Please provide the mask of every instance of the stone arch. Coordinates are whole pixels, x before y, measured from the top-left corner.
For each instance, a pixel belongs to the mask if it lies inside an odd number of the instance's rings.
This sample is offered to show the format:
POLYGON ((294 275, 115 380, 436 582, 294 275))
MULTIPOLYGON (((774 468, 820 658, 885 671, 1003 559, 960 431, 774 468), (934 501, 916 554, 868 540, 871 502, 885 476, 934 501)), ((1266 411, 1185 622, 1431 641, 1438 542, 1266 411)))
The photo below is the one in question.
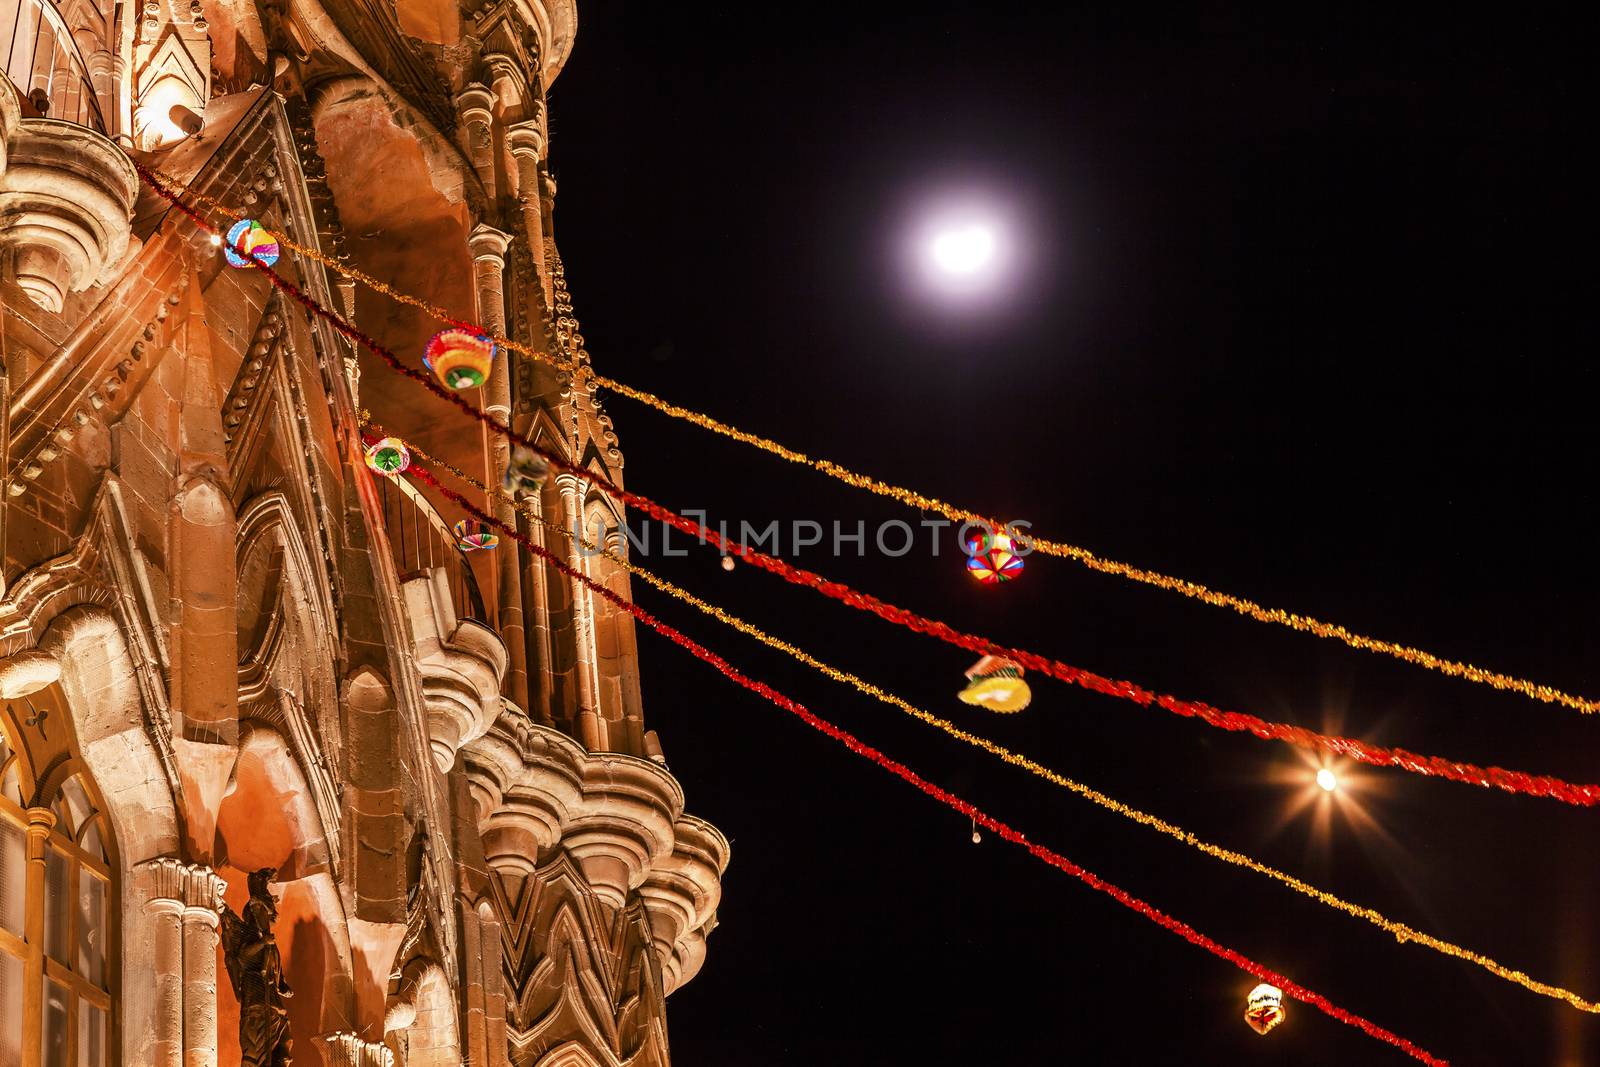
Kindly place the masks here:
POLYGON ((241 705, 264 698, 273 687, 287 694, 313 727, 316 737, 337 737, 337 671, 332 636, 337 631, 332 595, 324 570, 316 565, 290 502, 282 492, 274 491, 253 498, 239 514, 237 562, 241 705))
POLYGON ((115 842, 114 853, 119 885, 117 940, 113 943, 120 972, 117 1011, 120 1020, 121 1063, 153 1062, 152 1043, 158 1030, 156 993, 148 977, 157 935, 155 920, 135 886, 135 873, 152 860, 173 855, 179 848, 179 813, 162 760, 147 730, 148 717, 127 639, 109 610, 79 605, 60 614, 44 629, 38 651, 59 666, 59 684, 72 715, 80 755, 103 797, 115 842))
MULTIPOLYGON (((637 680, 637 655, 633 616, 605 598, 591 594, 587 597, 592 615, 594 671, 597 703, 606 732, 605 745, 610 750, 643 753, 642 703, 637 680)), ((612 499, 591 486, 584 503, 584 534, 591 543, 626 558, 628 547, 623 515, 612 499)), ((587 553, 583 561, 585 572, 597 582, 625 600, 632 600, 628 571, 603 555, 587 553)))

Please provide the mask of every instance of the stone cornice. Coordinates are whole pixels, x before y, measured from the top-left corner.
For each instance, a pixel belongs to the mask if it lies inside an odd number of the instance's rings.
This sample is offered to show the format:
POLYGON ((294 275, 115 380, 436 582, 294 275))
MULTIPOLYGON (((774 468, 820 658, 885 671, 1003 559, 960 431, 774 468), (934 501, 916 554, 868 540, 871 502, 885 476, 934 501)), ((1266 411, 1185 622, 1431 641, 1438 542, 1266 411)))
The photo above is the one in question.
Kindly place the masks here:
POLYGON ((683 813, 683 791, 674 777, 654 762, 618 753, 591 753, 562 732, 533 724, 522 712, 509 706, 485 735, 464 748, 464 762, 489 865, 524 877, 535 873, 543 859, 558 845, 571 856, 596 896, 611 909, 621 909, 636 892, 650 915, 655 948, 668 990, 687 982, 704 958, 704 936, 715 923, 721 876, 729 861, 729 842, 711 823, 683 813))
POLYGON ((442 772, 448 772, 460 747, 487 732, 501 708, 500 684, 508 665, 508 653, 500 637, 482 623, 457 619, 443 569, 436 569, 425 577, 404 582, 403 591, 411 624, 415 657, 427 711, 429 742, 435 762, 442 772))

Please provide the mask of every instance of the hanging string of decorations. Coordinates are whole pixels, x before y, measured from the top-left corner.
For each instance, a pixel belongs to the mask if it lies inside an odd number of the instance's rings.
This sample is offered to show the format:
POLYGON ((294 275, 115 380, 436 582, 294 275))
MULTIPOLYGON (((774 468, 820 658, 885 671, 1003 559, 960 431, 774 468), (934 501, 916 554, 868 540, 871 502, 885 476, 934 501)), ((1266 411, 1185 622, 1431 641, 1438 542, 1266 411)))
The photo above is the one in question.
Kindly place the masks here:
POLYGON ((493 528, 483 522, 464 518, 453 525, 452 531, 459 548, 467 552, 479 550, 495 549, 498 545, 499 539, 493 528))
POLYGON ((549 470, 549 463, 543 456, 520 444, 513 444, 503 481, 503 492, 514 501, 534 496, 541 491, 549 470))
POLYGON ((1258 1034, 1263 1036, 1285 1020, 1285 1012, 1282 1005, 1283 994, 1281 990, 1271 984, 1263 983, 1251 990, 1247 997, 1247 1005, 1244 1017, 1248 1025, 1258 1034))
MULTIPOLYGON (((615 500, 694 536, 702 543, 855 608, 973 652, 1006 657, 1018 665, 1098 693, 1203 722, 1212 727, 1351 758, 1367 764, 1456 782, 1585 806, 1600 804, 1600 785, 1570 783, 1556 777, 1489 767, 1375 745, 1353 738, 1326 734, 1147 690, 1133 682, 1111 679, 1021 649, 1009 648, 894 605, 732 541, 699 522, 676 513, 643 496, 621 489, 594 471, 568 463, 553 454, 539 452, 550 465, 588 481, 615 500)), ((414 377, 430 388, 438 388, 405 366, 392 354, 330 312, 323 312, 399 373, 414 377)), ((459 400, 458 407, 523 447, 535 447, 528 439, 459 400)))
MULTIPOLYGON (((1560 1000, 1581 1011, 1600 1014, 1600 1005, 1564 988, 1535 980, 1486 956, 1391 919, 1374 909, 1350 902, 1244 854, 1207 842, 1177 825, 1126 804, 1070 778, 996 742, 970 732, 851 673, 837 669, 806 652, 661 577, 616 552, 578 536, 578 542, 586 551, 598 553, 659 591, 813 669, 836 683, 847 685, 961 741, 1149 829, 1153 829, 1216 860, 1261 874, 1323 905, 1368 922, 1394 936, 1400 944, 1413 943, 1479 967, 1530 992, 1560 1000)), ((418 458, 483 493, 494 495, 488 486, 453 465, 413 446, 418 458)), ((532 507, 523 507, 524 517, 555 535, 573 538, 573 530, 543 517, 532 507)), ((362 412, 363 424, 379 434, 385 431, 362 412)), ((974 844, 980 837, 974 826, 974 844)))
MULTIPOLYGON (((1032 547, 1043 554, 1068 559, 1096 571, 1169 591, 1244 615, 1249 618, 1344 643, 1351 648, 1381 654, 1450 676, 1587 713, 1600 712, 1600 700, 1579 696, 1551 686, 1436 655, 1416 647, 1377 638, 1310 616, 1270 607, 1190 581, 1102 556, 1080 546, 1043 537, 1030 537, 1032 547)), ((942 500, 869 477, 727 424, 708 415, 670 403, 650 393, 599 374, 575 360, 547 353, 508 338, 490 337, 494 343, 573 374, 580 386, 606 388, 666 415, 819 472, 851 486, 894 500, 913 509, 935 513, 953 522, 983 524, 997 530, 1005 524, 942 500)), ((456 318, 439 306, 399 290, 314 248, 279 237, 281 245, 369 288, 449 324, 484 335, 480 327, 456 318)), ((179 180, 135 164, 141 179, 208 231, 215 229, 173 189, 184 187, 179 180)), ((214 197, 186 188, 184 194, 231 218, 233 209, 214 197)))
POLYGON ((963 547, 968 558, 966 565, 969 573, 983 584, 996 584, 1010 581, 1019 576, 1026 563, 1011 534, 1000 529, 988 527, 970 535, 963 547))
POLYGON ((1013 661, 1001 656, 986 655, 966 671, 968 685, 960 692, 960 699, 967 704, 984 707, 997 712, 1014 712, 1024 710, 1031 701, 1031 690, 1022 677, 1024 670, 1013 661))
MULTIPOLYGON (((346 322, 339 316, 323 307, 314 299, 290 282, 255 260, 252 255, 251 262, 265 273, 274 285, 303 305, 313 314, 329 322, 335 329, 359 344, 371 351, 397 372, 413 378, 417 380, 446 399, 454 401, 464 411, 495 429, 499 432, 526 446, 538 451, 533 442, 521 438, 508 428, 494 421, 461 400, 453 394, 446 392, 427 379, 403 364, 393 354, 353 326, 346 322)), ((1295 998, 1313 1004, 1334 1017, 1358 1027, 1369 1033, 1401 1048, 1420 1060, 1430 1063, 1445 1063, 1406 1041, 1378 1028, 1357 1016, 1353 1016, 1317 995, 1292 984, 1284 985, 1285 980, 1264 968, 1259 969, 1265 973, 1250 972, 1265 980, 1276 981, 1285 988, 1286 993, 1295 998)), ((988 828, 1005 838, 1025 847, 1039 858, 1073 874, 1083 880, 1106 892, 1120 900, 1127 895, 1115 887, 1101 881, 1090 873, 1072 865, 1062 857, 1058 857, 1063 863, 1067 863, 1069 867, 1064 867, 1053 859, 1055 854, 1026 842, 1022 836, 1003 824, 995 820, 958 798, 951 797, 950 804, 963 814, 969 815, 976 822, 980 822, 988 828), (1005 831, 1009 831, 1012 836, 1008 836, 1005 831)), ((559 570, 587 585, 599 595, 616 603, 642 621, 664 633, 670 632, 696 648, 700 647, 682 635, 659 623, 645 612, 603 587, 596 584, 583 575, 577 572, 539 546, 532 543, 515 531, 507 531, 531 552, 550 562, 559 570)), ((798 706, 790 707, 791 701, 773 691, 777 699, 773 701, 799 715, 810 724, 847 744, 854 751, 860 751, 856 746, 860 745, 852 736, 840 731, 836 734, 831 732, 838 729, 823 721, 817 718, 802 708, 795 710, 798 706)), ((161 195, 175 205, 200 228, 211 233, 216 233, 215 229, 201 216, 192 209, 178 197, 160 186, 149 172, 136 164, 141 173, 141 177, 161 195)), ((425 480, 434 485, 443 493, 470 512, 474 513, 481 521, 486 521, 494 525, 499 525, 497 520, 493 519, 474 507, 469 501, 445 487, 441 486, 424 471, 419 468, 415 468, 416 473, 425 480)), ((1234 962, 1244 961, 1238 964, 1248 970, 1253 967, 1260 967, 1241 957, 1235 960, 1232 951, 1214 943, 1195 932, 1202 940, 1196 940, 1187 934, 1183 934, 1186 938, 1203 947, 1234 962)), ((701 649, 706 654, 700 658, 711 657, 706 660, 716 665, 721 664, 728 667, 723 672, 740 684, 759 692, 766 687, 761 683, 745 678, 708 651, 701 649)), ((1077 672, 1083 678, 1068 678, 1069 681, 1077 681, 1083 685, 1083 679, 1094 678, 1108 686, 1108 691, 1112 691, 1116 695, 1127 697, 1129 692, 1114 692, 1115 689, 1119 687, 1130 692, 1143 692, 1131 683, 1113 683, 1108 680, 1089 675, 1085 672, 1077 672)), ((742 549, 736 549, 742 557, 753 558, 759 563, 762 554, 742 549)), ((939 789, 929 783, 925 783, 919 778, 911 783, 926 791, 939 789)), ((554 465, 566 467, 558 457, 552 457, 547 454, 542 454, 554 465)), ((682 522, 688 522, 660 508, 652 502, 648 502, 653 508, 665 513, 682 522)), ((715 533, 699 527, 701 533, 709 539, 713 539, 717 537, 715 533)), ((816 581, 814 587, 821 588, 825 585, 834 583, 823 583, 819 576, 813 576, 816 581)), ((852 590, 847 591, 858 599, 866 599, 863 594, 857 594, 852 590)), ((775 559, 769 562, 784 567, 789 566, 775 559)), ((1017 653, 1024 658, 1040 659, 1025 653, 1017 653)), ((1334 739, 1330 738, 1329 741, 1338 741, 1350 743, 1349 739, 1334 739)), ((883 757, 884 765, 889 766, 894 761, 888 761, 887 757, 883 757)), ((989 645, 981 639, 971 639, 982 645, 989 645)), ((573 472, 580 474, 586 473, 573 467, 573 472)), ((990 648, 979 648, 978 651, 990 652, 990 648)), ((1353 756, 1354 752, 1347 750, 1344 754, 1353 756)), ((1048 669, 1048 661, 1045 661, 1047 665, 1047 673, 1057 673, 1048 669)), ((1069 672, 1076 670, 1060 665, 1069 672)), ((1597 787, 1582 787, 1594 791, 1597 787)), ((936 624, 947 630, 950 629, 942 624, 936 624)), ((929 793, 939 799, 943 798, 934 793, 929 793)), ((722 547, 720 539, 716 542, 718 547, 722 547)), ((641 503, 634 506, 641 506, 645 502, 640 498, 641 503)), ((847 590, 847 587, 837 587, 841 590, 847 590)), ((803 581, 799 584, 814 584, 803 581)), ((902 613, 904 609, 894 609, 902 613)), ((631 497, 635 494, 622 494, 631 497)), ((1173 931, 1183 933, 1177 929, 1173 931)), ((899 767, 898 763, 892 766, 899 767)), ((832 595, 831 591, 824 589, 832 595)), ((955 635, 963 637, 967 635, 955 635)), ((1141 910, 1135 906, 1135 910, 1141 910)), ((1502 788, 1507 787, 1502 784, 1502 788)))
POLYGON ((451 327, 439 332, 431 338, 425 349, 423 362, 449 388, 458 391, 482 386, 487 380, 492 370, 496 349, 495 343, 486 335, 463 328, 451 327))
POLYGON ((230 227, 224 239, 223 249, 226 262, 233 268, 246 268, 251 266, 253 260, 269 267, 276 263, 280 256, 279 240, 257 221, 252 219, 240 219, 230 227))
POLYGON ((379 474, 392 477, 402 474, 410 465, 410 454, 404 442, 396 438, 385 437, 368 445, 365 454, 366 465, 379 474))
MULTIPOLYGON (((1148 691, 1132 682, 1112 680, 1023 650, 1007 648, 890 604, 727 539, 694 520, 679 515, 645 497, 620 489, 603 476, 543 451, 537 444, 402 362, 396 355, 277 273, 257 263, 273 285, 384 362, 394 372, 414 380, 502 436, 542 456, 548 464, 592 483, 612 498, 697 537, 701 541, 798 584, 895 623, 980 654, 1005 656, 1030 669, 1087 689, 1199 720, 1214 727, 1341 755, 1372 765, 1584 806, 1600 804, 1600 786, 1571 784, 1555 777, 1474 765, 1370 744, 1351 738, 1334 736, 1148 691)), ((208 222, 178 197, 156 188, 200 228, 215 232, 208 222)))
POLYGON ((725 677, 795 715, 812 728, 824 734, 993 833, 1177 935, 1306 1004, 1389 1045, 1426 1064, 1447 1067, 1449 1063, 1408 1040, 1332 1003, 1325 997, 1295 983, 1103 879, 1050 848, 1028 841, 1024 834, 954 794, 933 783, 761 681, 745 675, 720 656, 588 576, 516 530, 482 511, 459 493, 441 484, 424 468, 414 465, 412 473, 482 522, 487 522, 557 569, 721 672, 725 677))

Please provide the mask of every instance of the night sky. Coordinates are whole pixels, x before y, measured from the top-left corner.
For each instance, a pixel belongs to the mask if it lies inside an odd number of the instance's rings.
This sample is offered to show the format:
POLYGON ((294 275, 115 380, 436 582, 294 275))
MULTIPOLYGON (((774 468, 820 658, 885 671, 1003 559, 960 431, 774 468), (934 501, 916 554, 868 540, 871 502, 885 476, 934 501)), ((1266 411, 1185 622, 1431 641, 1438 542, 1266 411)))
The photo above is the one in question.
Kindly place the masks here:
MULTIPOLYGON (((1590 696, 1600 695, 1594 471, 1593 188, 1580 27, 1516 6, 1481 19, 1459 5, 1426 13, 1316 5, 1248 15, 1209 5, 1180 13, 1120 4, 1046 17, 1025 4, 692 5, 610 0, 581 4, 578 44, 550 96, 558 237, 596 368, 809 452, 1131 562, 1590 696), (1001 303, 965 311, 908 293, 900 252, 911 207, 933 192, 978 188, 1020 219, 1032 254, 1001 303)), ((729 834, 733 858, 705 970, 669 1003, 673 1056, 686 1067, 974 1064, 1385 1064, 1405 1057, 1301 1004, 1265 1039, 1240 1019, 1252 979, 990 835, 974 846, 966 821, 641 629, 646 714, 696 812, 729 834)), ((1381 770, 1353 776, 1347 799, 1304 806, 1312 771, 1294 750, 1035 678, 1032 708, 1005 718, 957 702, 972 657, 752 570, 724 574, 710 550, 664 560, 657 530, 644 563, 823 657, 1105 791, 1347 897, 1592 998, 1600 995, 1594 812, 1381 770)), ((1042 557, 1008 586, 979 587, 947 532, 936 558, 925 533, 904 559, 807 548, 796 561, 959 627, 1177 696, 1458 759, 1600 782, 1599 722, 1042 557)), ((639 601, 765 680, 1071 858, 1242 952, 1458 1064, 1579 1065, 1600 1059, 1600 1022, 1183 848, 836 685, 636 583, 639 601)), ((629 488, 718 520, 877 523, 915 513, 614 398, 629 488)))

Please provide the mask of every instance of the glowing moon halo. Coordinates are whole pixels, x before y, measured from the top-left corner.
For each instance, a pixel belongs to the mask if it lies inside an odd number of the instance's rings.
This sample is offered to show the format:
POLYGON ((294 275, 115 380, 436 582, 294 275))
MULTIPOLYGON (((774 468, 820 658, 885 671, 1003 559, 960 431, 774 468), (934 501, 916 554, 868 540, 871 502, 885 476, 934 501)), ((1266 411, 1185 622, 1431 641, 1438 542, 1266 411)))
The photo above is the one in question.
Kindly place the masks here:
POLYGON ((934 266, 948 275, 971 275, 981 272, 995 260, 996 242, 993 228, 982 224, 974 223, 958 228, 942 229, 933 236, 928 249, 934 266))

